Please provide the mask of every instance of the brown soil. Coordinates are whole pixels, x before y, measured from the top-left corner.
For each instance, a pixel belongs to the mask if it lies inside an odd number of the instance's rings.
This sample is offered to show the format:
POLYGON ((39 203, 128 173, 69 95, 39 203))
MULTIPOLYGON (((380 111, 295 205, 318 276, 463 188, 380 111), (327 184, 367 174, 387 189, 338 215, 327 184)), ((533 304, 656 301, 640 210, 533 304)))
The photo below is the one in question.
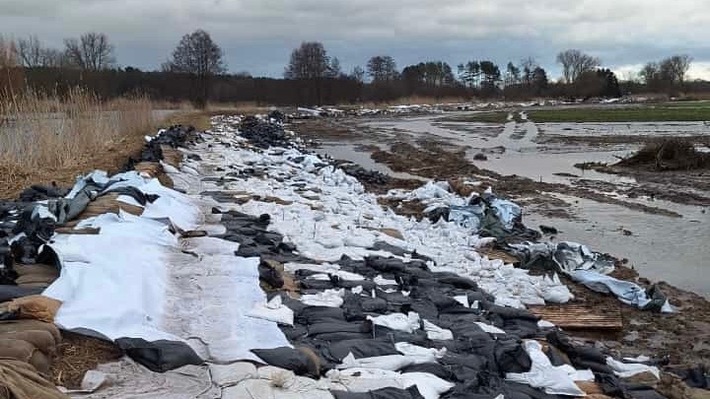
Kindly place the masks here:
POLYGON ((51 370, 52 382, 59 386, 63 386, 69 389, 75 389, 80 388, 83 377, 87 371, 95 369, 98 365, 118 360, 123 356, 122 352, 115 344, 105 341, 69 332, 62 332, 63 338, 62 343, 57 346, 57 354, 53 362, 51 370))
MULTIPOLYGON (((710 362, 710 302, 695 294, 681 290, 662 282, 657 285, 669 299, 672 305, 677 307, 679 312, 671 314, 662 314, 642 310, 620 303, 616 297, 597 293, 573 282, 565 277, 561 280, 567 285, 575 296, 574 303, 583 303, 598 309, 611 309, 621 307, 623 326, 622 332, 606 333, 595 331, 585 332, 575 331, 576 336, 599 341, 618 356, 632 356, 645 355, 657 358, 669 357, 671 365, 678 365, 691 367, 710 362)), ((629 277, 636 273, 628 269, 616 271, 616 278, 629 277)), ((645 287, 644 279, 639 279, 639 283, 645 287)))

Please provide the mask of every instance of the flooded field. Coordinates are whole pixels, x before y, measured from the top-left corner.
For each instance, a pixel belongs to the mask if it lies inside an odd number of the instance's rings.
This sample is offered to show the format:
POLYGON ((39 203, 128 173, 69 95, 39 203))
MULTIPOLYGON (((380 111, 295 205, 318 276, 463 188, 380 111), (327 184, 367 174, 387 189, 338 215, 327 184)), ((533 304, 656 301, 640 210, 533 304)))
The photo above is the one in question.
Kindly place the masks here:
POLYGON ((360 119, 349 122, 353 134, 321 139, 319 152, 400 178, 411 178, 417 171, 396 172, 386 165, 375 162, 369 156, 372 151, 389 149, 395 143, 405 143, 421 148, 434 143, 453 150, 463 150, 467 159, 477 167, 503 176, 516 175, 552 187, 568 188, 572 190, 553 190, 545 193, 564 204, 565 211, 556 217, 549 206, 526 206, 525 222, 534 228, 541 224, 555 226, 561 231, 557 239, 586 243, 594 249, 625 259, 645 277, 653 281, 664 281, 710 298, 710 246, 705 245, 710 235, 710 193, 706 177, 650 179, 632 174, 611 174, 579 169, 574 165, 586 162, 613 163, 639 149, 645 141, 658 137, 685 136, 706 144, 710 138, 710 127, 705 122, 569 123, 536 123, 528 119, 525 113, 511 114, 506 124, 497 124, 455 121, 457 114, 445 115, 368 119, 360 119), (634 208, 635 204, 669 213, 650 212, 634 208), (586 195, 573 195, 576 189, 583 190, 586 195))

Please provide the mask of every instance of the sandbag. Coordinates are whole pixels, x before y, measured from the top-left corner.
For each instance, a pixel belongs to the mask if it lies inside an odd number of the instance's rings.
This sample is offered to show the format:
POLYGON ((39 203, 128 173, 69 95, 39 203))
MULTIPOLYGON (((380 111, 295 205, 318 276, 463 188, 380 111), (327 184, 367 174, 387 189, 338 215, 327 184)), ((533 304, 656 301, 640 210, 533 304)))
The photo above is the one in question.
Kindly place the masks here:
POLYGON ((40 375, 45 376, 49 376, 51 367, 51 361, 49 357, 37 349, 33 353, 28 362, 28 363, 34 367, 40 375))
POLYGON ((56 278, 59 276, 60 272, 57 267, 51 265, 41 264, 18 264, 14 266, 14 268, 20 278, 21 277, 30 275, 48 277, 46 278, 52 277, 56 278))
POLYGON ((0 339, 5 339, 25 341, 31 344, 46 355, 51 356, 55 354, 56 350, 56 341, 50 332, 41 330, 25 330, 27 331, 8 332, 1 335, 0 339))
POLYGON ((50 382, 42 378, 30 364, 24 362, 4 359, 0 359, 0 397, 4 398, 15 399, 69 399, 69 397, 62 393, 50 382))
POLYGON ((385 388, 362 393, 358 393, 339 391, 330 391, 336 399, 424 399, 416 387, 415 385, 405 390, 397 388, 385 388))
POLYGON ((200 365, 205 362, 198 356, 191 347, 184 343, 172 341, 162 340, 151 342, 142 339, 132 338, 121 338, 114 341, 131 358, 154 372, 165 372, 188 365, 200 365))
POLYGON ((33 355, 37 350, 34 345, 26 341, 14 339, 8 339, 0 338, 0 358, 7 358, 30 363, 29 362, 33 355))
POLYGON ((399 354, 395 346, 391 341, 387 341, 367 339, 361 340, 348 340, 332 343, 326 347, 323 351, 328 359, 334 362, 340 363, 348 354, 352 353, 356 359, 399 354))
POLYGON ((61 334, 58 328, 53 324, 40 321, 27 319, 28 320, 18 320, 0 321, 0 336, 5 333, 10 332, 18 332, 40 330, 50 332, 54 338, 56 343, 61 343, 61 334))
POLYGON ((15 281, 18 286, 25 287, 35 287, 41 284, 48 286, 56 280, 57 276, 49 276, 37 274, 29 274, 18 277, 15 281))
POLYGON ((21 297, 39 294, 43 291, 42 287, 31 287, 25 286, 23 287, 11 285, 0 285, 0 302, 10 301, 10 300, 21 297))
POLYGON ((55 299, 39 295, 34 295, 13 300, 8 307, 8 311, 13 312, 18 312, 20 319, 33 319, 49 323, 53 323, 56 315, 61 305, 61 302, 55 299))
POLYGON ((253 349, 252 352, 269 365, 292 371, 297 375, 306 376, 310 376, 316 378, 320 376, 320 372, 321 362, 319 357, 308 348, 301 348, 297 349, 285 347, 270 349, 253 349))

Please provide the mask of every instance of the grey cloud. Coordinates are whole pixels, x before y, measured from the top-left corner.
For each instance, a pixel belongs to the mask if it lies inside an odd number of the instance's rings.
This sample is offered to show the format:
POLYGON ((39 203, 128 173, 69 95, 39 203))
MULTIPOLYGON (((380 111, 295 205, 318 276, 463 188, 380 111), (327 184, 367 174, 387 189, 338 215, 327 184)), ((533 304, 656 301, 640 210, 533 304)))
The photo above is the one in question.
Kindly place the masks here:
POLYGON ((704 40, 710 31, 710 15, 700 0, 577 0, 482 0, 472 1, 448 0, 141 0, 0 0, 0 24, 4 33, 17 37, 35 33, 48 44, 60 46, 63 38, 91 30, 106 32, 116 45, 119 63, 150 69, 158 67, 168 56, 182 35, 197 28, 207 29, 225 50, 232 71, 248 70, 255 75, 280 75, 291 50, 303 40, 322 40, 333 55, 338 56, 346 69, 363 64, 372 54, 393 54, 401 66, 427 59, 443 59, 454 64, 473 58, 488 58, 501 63, 532 56, 555 73, 554 57, 558 51, 568 48, 579 48, 598 56, 610 67, 639 64, 677 52, 691 53, 697 61, 710 61, 710 51, 704 40))

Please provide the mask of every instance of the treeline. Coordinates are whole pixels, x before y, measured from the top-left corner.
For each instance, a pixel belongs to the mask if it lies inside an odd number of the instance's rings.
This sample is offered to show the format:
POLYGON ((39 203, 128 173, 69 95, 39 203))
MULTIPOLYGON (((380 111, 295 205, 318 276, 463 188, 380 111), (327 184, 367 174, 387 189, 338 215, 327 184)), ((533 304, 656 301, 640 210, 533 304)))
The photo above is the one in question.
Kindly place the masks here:
POLYGON ((13 42, 0 39, 0 92, 18 92, 25 88, 63 95, 76 86, 86 87, 105 99, 136 94, 146 95, 156 100, 177 101, 190 100, 201 106, 208 101, 227 102, 252 102, 281 105, 306 104, 325 104, 388 101, 407 96, 444 97, 520 100, 544 97, 575 99, 598 97, 617 97, 627 94, 650 92, 673 94, 690 90, 708 90, 705 83, 685 81, 692 58, 680 54, 647 65, 638 73, 639 79, 623 82, 597 58, 576 50, 562 51, 555 60, 562 67, 563 79, 556 82, 551 80, 547 71, 532 58, 501 66, 488 59, 468 60, 453 67, 444 61, 427 61, 399 68, 392 56, 380 55, 371 57, 363 67, 356 67, 351 71, 343 71, 337 57, 331 57, 321 42, 307 42, 294 49, 284 70, 283 78, 252 77, 248 73, 228 74, 222 50, 204 30, 198 30, 181 38, 168 61, 157 71, 144 71, 131 67, 118 67, 114 55, 114 47, 103 33, 89 33, 65 40, 63 50, 46 48, 35 36, 13 42))

